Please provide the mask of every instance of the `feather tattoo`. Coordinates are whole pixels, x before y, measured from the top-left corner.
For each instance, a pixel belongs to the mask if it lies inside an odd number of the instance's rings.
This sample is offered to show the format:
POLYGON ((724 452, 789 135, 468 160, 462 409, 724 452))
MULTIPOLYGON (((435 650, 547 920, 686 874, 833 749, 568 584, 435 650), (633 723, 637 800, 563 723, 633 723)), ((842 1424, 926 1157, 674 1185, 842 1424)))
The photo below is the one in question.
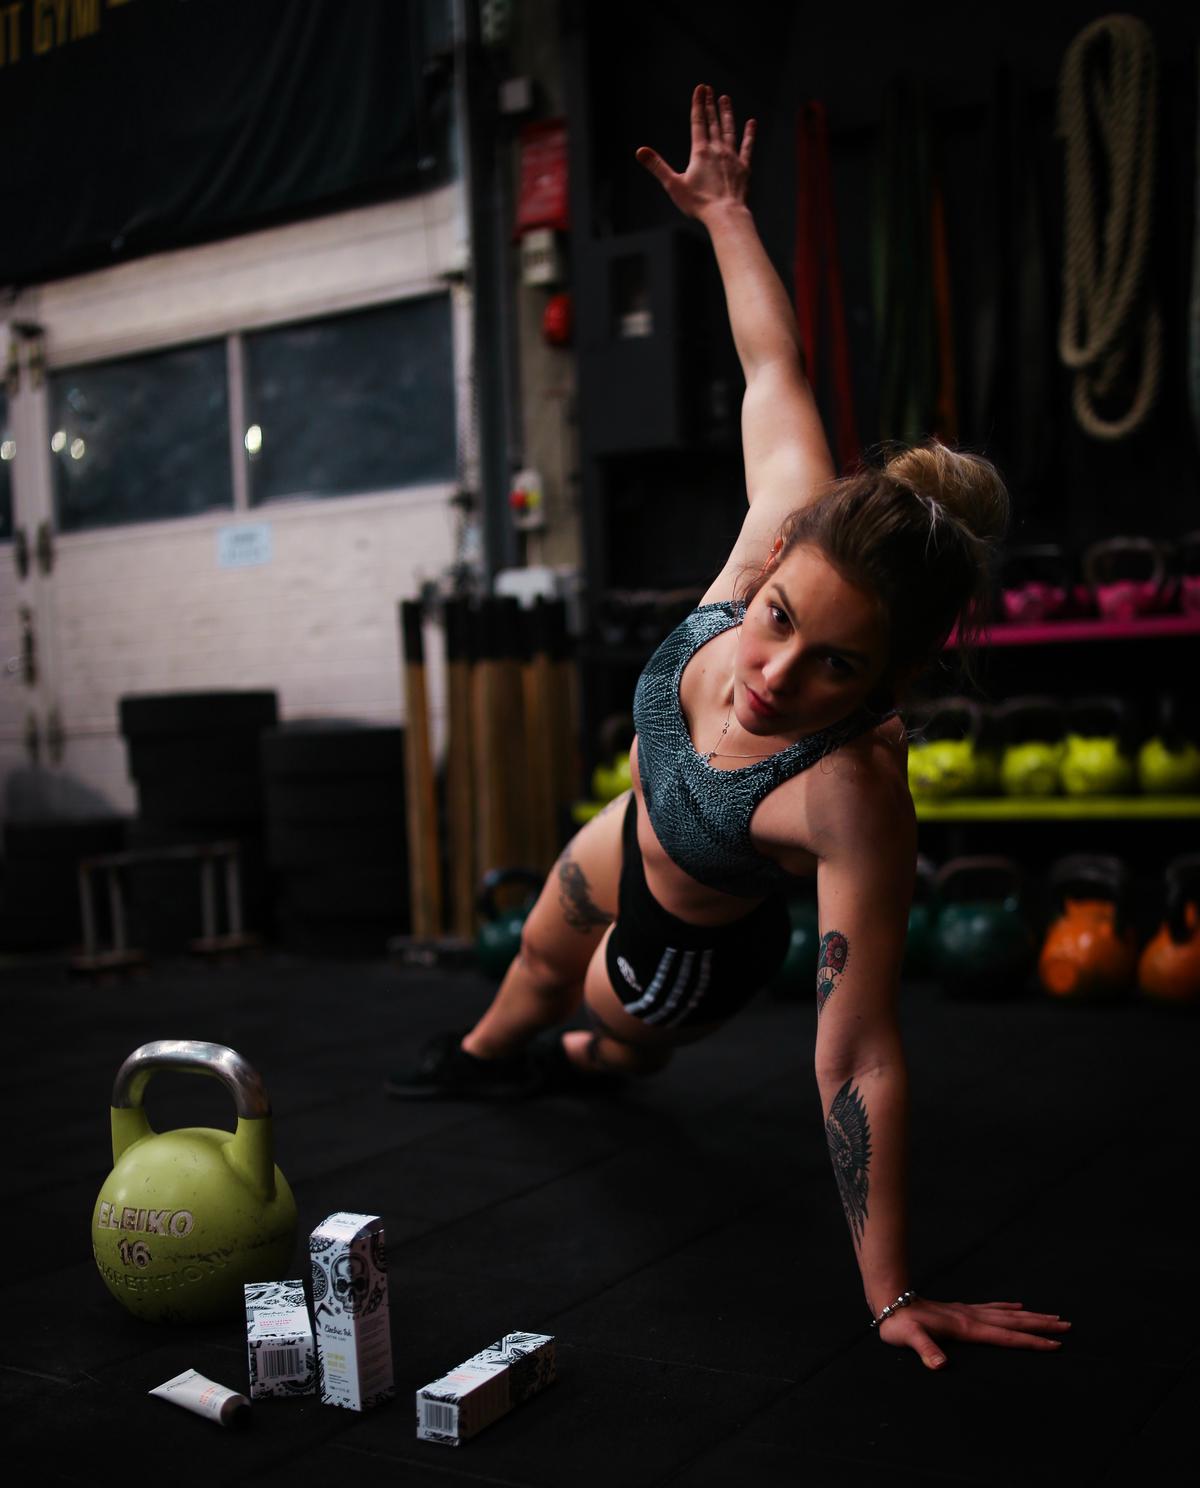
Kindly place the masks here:
POLYGON ((847 1081, 834 1097, 826 1124, 827 1142, 844 1211, 856 1243, 860 1245, 867 1216, 868 1168, 870 1157, 870 1130, 866 1109, 859 1092, 851 1089, 851 1081, 847 1081))

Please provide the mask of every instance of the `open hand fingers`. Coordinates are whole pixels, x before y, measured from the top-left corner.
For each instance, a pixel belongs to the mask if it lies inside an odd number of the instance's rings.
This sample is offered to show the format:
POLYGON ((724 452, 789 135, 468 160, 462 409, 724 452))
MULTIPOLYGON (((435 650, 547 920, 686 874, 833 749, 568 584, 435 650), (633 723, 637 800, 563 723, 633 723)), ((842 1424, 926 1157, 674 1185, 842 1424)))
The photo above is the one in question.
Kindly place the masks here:
POLYGON ((721 135, 716 104, 711 87, 705 85, 704 100, 708 132, 707 137, 710 142, 720 141, 721 135))
POLYGON ((707 104, 708 87, 704 84, 698 84, 693 93, 691 113, 691 142, 693 153, 708 143, 709 131, 707 104))
POLYGON ((653 175, 665 186, 676 174, 654 150, 649 147, 642 146, 635 153, 635 158, 653 175))
POLYGON ((719 100, 721 137, 725 145, 736 153, 736 131, 732 101, 729 95, 722 95, 719 100))
POLYGON ((756 122, 753 118, 746 122, 744 130, 740 154, 740 159, 743 166, 749 169, 756 130, 756 122))
POLYGON ((1044 1350, 1056 1350, 1061 1347, 1061 1340, 1042 1337, 1037 1331, 1028 1331, 1013 1323, 998 1325, 970 1319, 963 1319, 957 1336, 965 1341, 991 1344, 1002 1347, 1044 1350))

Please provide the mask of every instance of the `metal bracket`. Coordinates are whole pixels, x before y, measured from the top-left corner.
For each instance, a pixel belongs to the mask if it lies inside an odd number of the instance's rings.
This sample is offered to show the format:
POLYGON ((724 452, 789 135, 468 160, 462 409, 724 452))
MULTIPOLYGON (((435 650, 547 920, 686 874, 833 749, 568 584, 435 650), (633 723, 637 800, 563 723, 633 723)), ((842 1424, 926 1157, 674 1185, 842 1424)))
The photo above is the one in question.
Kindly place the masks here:
POLYGON ((32 609, 26 605, 22 605, 19 610, 19 619, 21 650, 21 670, 23 679, 27 686, 36 687, 37 677, 36 644, 32 609))
POLYGON ((52 707, 47 717, 46 732, 47 753, 50 762, 55 765, 61 764, 65 748, 65 733, 57 707, 52 707))
POLYGON ((24 739, 25 747, 31 763, 36 768, 40 762, 41 740, 38 722, 35 714, 30 712, 27 716, 24 739))
POLYGON ((54 553, 53 534, 49 520, 44 520, 38 527, 36 543, 36 551, 40 570, 43 575, 48 575, 52 572, 54 563, 54 553))

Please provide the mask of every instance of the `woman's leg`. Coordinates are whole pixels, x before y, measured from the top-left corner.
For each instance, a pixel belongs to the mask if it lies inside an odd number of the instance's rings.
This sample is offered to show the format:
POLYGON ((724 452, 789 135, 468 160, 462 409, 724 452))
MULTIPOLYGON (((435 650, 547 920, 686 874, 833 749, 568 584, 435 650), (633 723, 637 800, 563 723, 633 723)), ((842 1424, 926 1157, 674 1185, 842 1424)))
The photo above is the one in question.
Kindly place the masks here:
POLYGON ((568 1018, 580 1004, 587 967, 616 915, 622 854, 621 826, 631 793, 624 793, 584 826, 563 850, 523 928, 520 948, 488 1010, 462 1041, 462 1049, 480 1059, 501 1059, 517 1054, 535 1034, 568 1018))

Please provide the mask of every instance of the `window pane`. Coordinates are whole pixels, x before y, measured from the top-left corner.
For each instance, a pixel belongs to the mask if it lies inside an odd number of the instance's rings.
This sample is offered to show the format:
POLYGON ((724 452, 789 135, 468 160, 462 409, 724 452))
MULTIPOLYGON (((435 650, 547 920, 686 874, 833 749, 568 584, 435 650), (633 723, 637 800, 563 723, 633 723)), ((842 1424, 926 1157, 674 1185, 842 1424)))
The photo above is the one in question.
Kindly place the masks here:
POLYGON ((12 485, 11 475, 15 450, 15 442, 11 431, 7 394, 0 386, 0 541, 12 540, 13 531, 12 485))
POLYGON ((245 337, 246 396, 251 500, 253 505, 288 496, 333 496, 451 480, 456 474, 454 393, 449 296, 438 294, 339 317, 292 325, 245 337))
POLYGON ((50 378, 50 427, 58 527, 62 532, 194 514, 232 506, 225 345, 220 341, 55 373, 50 378))

